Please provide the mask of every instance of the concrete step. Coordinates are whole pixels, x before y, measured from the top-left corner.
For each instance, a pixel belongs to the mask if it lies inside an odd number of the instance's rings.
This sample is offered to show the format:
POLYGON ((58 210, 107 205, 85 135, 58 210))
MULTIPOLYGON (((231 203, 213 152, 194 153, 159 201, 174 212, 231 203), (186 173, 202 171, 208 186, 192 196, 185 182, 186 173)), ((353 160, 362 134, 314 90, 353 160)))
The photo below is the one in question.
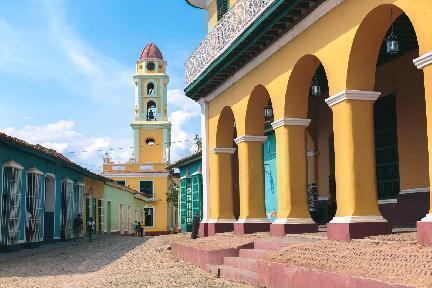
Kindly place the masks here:
POLYGON ((221 273, 220 276, 223 279, 237 282, 241 282, 249 284, 257 287, 261 287, 260 286, 258 275, 256 272, 252 272, 250 271, 223 265, 220 270, 221 273))
POLYGON ((246 258, 240 257, 224 257, 224 266, 228 266, 241 269, 246 270, 253 272, 257 272, 258 270, 258 263, 257 259, 246 258))
POLYGON ((254 248, 257 249, 264 250, 268 250, 273 251, 278 250, 283 247, 287 245, 286 243, 275 241, 269 241, 259 240, 254 242, 254 248))
POLYGON ((239 257, 255 259, 257 259, 270 253, 272 252, 268 250, 256 249, 240 249, 239 252, 239 257))

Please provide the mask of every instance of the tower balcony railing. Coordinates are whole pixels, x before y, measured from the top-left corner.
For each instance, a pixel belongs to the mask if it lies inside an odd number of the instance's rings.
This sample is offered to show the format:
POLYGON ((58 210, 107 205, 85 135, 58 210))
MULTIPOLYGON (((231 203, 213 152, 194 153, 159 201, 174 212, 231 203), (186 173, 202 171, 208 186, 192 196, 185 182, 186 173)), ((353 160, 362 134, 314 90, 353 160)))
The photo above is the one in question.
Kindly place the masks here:
POLYGON ((267 8, 278 0, 238 0, 234 5, 218 22, 187 60, 185 64, 185 81, 186 87, 195 81, 209 66, 213 62, 228 49, 233 42, 258 18, 260 17, 267 8))

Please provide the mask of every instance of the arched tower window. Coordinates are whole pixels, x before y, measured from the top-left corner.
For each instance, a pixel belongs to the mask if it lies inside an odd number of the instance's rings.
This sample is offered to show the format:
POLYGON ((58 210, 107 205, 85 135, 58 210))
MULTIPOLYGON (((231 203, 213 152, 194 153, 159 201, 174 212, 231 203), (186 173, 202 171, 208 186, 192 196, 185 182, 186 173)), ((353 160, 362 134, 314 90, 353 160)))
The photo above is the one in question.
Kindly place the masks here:
POLYGON ((156 93, 155 84, 151 82, 147 84, 147 95, 156 95, 156 93))
POLYGON ((157 111, 156 107, 156 103, 153 101, 148 101, 147 104, 147 121, 154 121, 158 120, 156 118, 157 111))
POLYGON ((217 0, 217 16, 218 22, 228 10, 228 0, 217 0))

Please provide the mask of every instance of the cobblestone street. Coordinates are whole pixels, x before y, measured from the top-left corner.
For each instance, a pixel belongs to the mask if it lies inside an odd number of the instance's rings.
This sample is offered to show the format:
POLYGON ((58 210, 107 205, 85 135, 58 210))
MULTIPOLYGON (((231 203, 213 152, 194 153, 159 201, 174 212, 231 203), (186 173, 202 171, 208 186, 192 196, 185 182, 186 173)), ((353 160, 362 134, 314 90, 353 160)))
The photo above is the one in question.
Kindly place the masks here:
POLYGON ((174 235, 149 238, 124 237, 116 236, 102 238, 91 243, 82 240, 76 243, 71 242, 46 245, 36 249, 28 250, 24 249, 17 253, 0 254, 0 287, 105 287, 241 287, 249 286, 224 281, 213 277, 209 274, 182 260, 170 253, 169 246, 172 241, 189 238, 191 235, 174 235))

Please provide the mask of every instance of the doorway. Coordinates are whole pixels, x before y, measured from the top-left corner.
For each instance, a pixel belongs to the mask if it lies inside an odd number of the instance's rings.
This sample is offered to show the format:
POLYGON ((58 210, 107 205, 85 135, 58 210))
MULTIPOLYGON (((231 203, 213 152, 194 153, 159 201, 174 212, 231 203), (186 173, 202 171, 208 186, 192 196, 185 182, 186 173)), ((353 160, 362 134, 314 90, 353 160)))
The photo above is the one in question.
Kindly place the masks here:
POLYGON ((55 190, 56 181, 54 176, 47 175, 45 178, 45 200, 44 223, 44 242, 54 242, 55 228, 54 220, 55 218, 55 194, 56 188, 55 190))

